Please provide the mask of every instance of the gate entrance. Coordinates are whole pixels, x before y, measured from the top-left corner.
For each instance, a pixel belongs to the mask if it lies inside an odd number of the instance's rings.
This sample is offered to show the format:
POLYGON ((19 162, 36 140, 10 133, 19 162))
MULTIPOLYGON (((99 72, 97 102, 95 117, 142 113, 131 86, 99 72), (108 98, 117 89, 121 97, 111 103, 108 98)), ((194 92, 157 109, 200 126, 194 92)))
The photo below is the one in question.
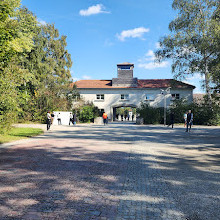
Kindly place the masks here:
POLYGON ((122 105, 124 106, 117 106, 113 107, 113 121, 124 121, 124 122, 128 121, 133 122, 131 121, 135 122, 136 120, 136 106, 132 105, 131 106, 127 105, 122 105))

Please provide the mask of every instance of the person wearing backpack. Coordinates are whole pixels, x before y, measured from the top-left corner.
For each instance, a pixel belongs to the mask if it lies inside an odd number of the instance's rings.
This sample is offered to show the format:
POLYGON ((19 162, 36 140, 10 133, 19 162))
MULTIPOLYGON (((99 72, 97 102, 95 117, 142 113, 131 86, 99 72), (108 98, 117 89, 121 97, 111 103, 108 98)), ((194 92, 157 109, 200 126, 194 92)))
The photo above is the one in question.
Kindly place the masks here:
POLYGON ((104 112, 102 116, 103 118, 104 125, 108 124, 107 123, 107 121, 108 117, 106 113, 104 112))

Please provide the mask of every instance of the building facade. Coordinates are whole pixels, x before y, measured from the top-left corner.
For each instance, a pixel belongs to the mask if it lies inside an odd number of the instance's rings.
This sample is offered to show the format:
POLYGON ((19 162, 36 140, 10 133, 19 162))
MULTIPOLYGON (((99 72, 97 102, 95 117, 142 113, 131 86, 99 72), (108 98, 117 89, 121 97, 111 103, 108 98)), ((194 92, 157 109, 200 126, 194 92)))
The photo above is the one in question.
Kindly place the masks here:
POLYGON ((93 102, 95 106, 102 110, 106 112, 111 120, 115 120, 116 114, 116 109, 120 107, 128 107, 137 108, 142 102, 147 103, 151 106, 156 107, 164 107, 164 103, 168 108, 174 100, 179 99, 186 99, 189 103, 193 101, 193 89, 196 88, 192 85, 188 84, 172 79, 144 79, 140 80, 133 77, 134 64, 128 63, 117 64, 117 69, 118 77, 111 80, 81 80, 76 82, 76 85, 80 94, 81 98, 86 101, 93 102))

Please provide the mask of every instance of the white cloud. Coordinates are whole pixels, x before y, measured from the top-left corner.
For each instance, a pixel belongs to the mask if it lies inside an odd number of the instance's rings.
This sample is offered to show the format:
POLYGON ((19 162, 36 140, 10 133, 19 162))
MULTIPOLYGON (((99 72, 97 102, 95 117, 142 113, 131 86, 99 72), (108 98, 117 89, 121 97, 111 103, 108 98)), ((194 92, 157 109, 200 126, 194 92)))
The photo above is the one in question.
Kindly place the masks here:
POLYGON ((143 27, 138 27, 140 28, 129 29, 131 30, 125 30, 121 32, 122 33, 116 35, 119 40, 121 41, 125 41, 126 38, 139 38, 143 40, 144 39, 143 37, 144 33, 146 33, 150 31, 151 30, 143 27))
POLYGON ((87 16, 103 13, 111 13, 107 11, 105 11, 105 9, 104 5, 100 4, 98 4, 93 6, 92 6, 87 9, 83 10, 80 10, 79 14, 82 16, 87 16))
POLYGON ((138 65, 139 68, 149 69, 164 68, 169 66, 169 62, 168 61, 164 61, 160 63, 156 63, 155 60, 155 55, 153 51, 151 50, 149 50, 145 55, 143 58, 138 60, 139 64, 138 65))
POLYGON ((85 80, 87 80, 91 79, 91 77, 87 75, 85 75, 81 77, 85 80))
POLYGON ((46 25, 47 23, 47 22, 39 18, 37 20, 40 25, 46 25))
POLYGON ((156 49, 161 49, 160 43, 158 41, 155 45, 156 49))
POLYGON ((205 76, 204 75, 202 76, 201 74, 197 73, 191 76, 187 77, 186 76, 186 81, 189 81, 187 82, 191 81, 195 81, 196 79, 196 81, 201 80, 205 80, 205 76))
POLYGON ((74 82, 77 81, 81 80, 80 79, 76 77, 74 77, 72 78, 74 82))
POLYGON ((192 92, 197 93, 203 93, 205 92, 203 88, 201 87, 202 83, 205 79, 205 76, 203 76, 199 73, 196 73, 196 74, 186 77, 186 78, 183 82, 194 85, 195 87, 196 85, 196 89, 192 92))

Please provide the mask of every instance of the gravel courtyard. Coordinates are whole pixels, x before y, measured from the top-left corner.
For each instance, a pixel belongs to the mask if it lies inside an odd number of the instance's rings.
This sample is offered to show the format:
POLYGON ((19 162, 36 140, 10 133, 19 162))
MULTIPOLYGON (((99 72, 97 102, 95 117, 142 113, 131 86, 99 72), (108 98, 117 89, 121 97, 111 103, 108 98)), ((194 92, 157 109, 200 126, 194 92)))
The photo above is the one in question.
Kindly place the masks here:
POLYGON ((112 123, 107 126, 97 125, 57 126, 52 126, 52 129, 41 136, 8 144, 0 145, 0 219, 33 220, 55 219, 66 220, 102 219, 121 220, 127 219, 146 220, 176 220, 180 219, 195 220, 220 220, 220 127, 193 127, 192 132, 186 133, 184 127, 177 127, 173 129, 161 126, 139 126, 129 123, 124 124, 112 123))

